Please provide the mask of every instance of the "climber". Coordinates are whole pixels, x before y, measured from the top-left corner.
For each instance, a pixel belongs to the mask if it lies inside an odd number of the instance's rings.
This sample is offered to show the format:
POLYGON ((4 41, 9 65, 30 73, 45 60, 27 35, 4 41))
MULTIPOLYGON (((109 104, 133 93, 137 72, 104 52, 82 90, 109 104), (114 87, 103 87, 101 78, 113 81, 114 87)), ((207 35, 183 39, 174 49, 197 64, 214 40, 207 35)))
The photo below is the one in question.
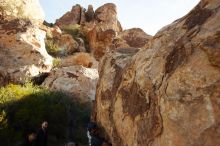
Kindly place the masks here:
POLYGON ((109 146, 111 145, 107 143, 104 139, 99 136, 99 131, 97 126, 96 123, 92 122, 90 122, 87 127, 88 133, 87 131, 87 135, 89 140, 89 146, 109 146))
POLYGON ((39 146, 47 146, 48 132, 47 134, 48 122, 46 121, 44 121, 41 126, 41 127, 38 132, 37 134, 36 145, 39 146))
POLYGON ((25 139, 24 142, 20 145, 23 146, 34 146, 34 143, 36 139, 36 134, 35 130, 29 130, 27 133, 26 137, 25 135, 25 139))

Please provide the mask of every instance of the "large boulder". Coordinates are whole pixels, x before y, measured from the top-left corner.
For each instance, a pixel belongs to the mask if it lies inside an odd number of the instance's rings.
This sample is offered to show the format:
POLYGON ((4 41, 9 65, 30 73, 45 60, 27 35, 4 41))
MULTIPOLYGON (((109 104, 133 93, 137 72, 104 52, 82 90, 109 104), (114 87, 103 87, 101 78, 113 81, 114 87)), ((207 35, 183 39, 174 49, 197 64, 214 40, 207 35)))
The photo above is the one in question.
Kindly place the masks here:
POLYGON ((96 83, 97 85, 98 77, 99 77, 97 69, 87 68, 80 66, 74 65, 76 66, 63 67, 56 70, 52 71, 49 75, 45 80, 42 85, 42 86, 52 89, 50 90, 61 91, 67 93, 71 95, 75 98, 72 99, 75 100, 83 102, 90 102, 95 99, 96 83))
POLYGON ((219 67, 220 59, 220 25, 219 21, 220 17, 220 0, 202 0, 189 14, 159 31, 148 44, 146 49, 142 49, 134 55, 135 52, 127 50, 118 50, 112 51, 106 54, 101 61, 99 70, 100 78, 98 82, 96 96, 96 101, 93 118, 103 130, 102 131, 103 135, 115 146, 169 146, 216 146, 220 144, 220 65, 219 67))
MULTIPOLYGON (((45 39, 46 32, 40 29, 43 17, 40 17, 41 9, 37 9, 35 5, 39 1, 31 0, 33 1, 27 0, 29 1, 22 1, 22 5, 18 5, 18 9, 22 11, 22 14, 19 13, 15 10, 9 13, 7 7, 2 7, 2 13, 0 21, 0 62, 1 62, 0 66, 1 82, 0 86, 4 85, 3 81, 7 79, 7 82, 23 82, 30 77, 35 76, 42 72, 48 72, 52 67, 52 58, 47 52, 45 48, 44 37, 45 39), (28 13, 31 8, 33 9, 33 13, 29 13, 28 17, 22 18, 24 17, 20 15, 28 13), (39 17, 35 16, 34 13, 36 11, 38 11, 39 17), (27 7, 29 9, 22 9, 27 7)), ((15 6, 10 3, 13 1, 4 1, 2 2, 9 5, 6 6, 15 6)))
POLYGON ((111 3, 108 3, 98 8, 95 12, 93 21, 88 23, 85 23, 82 29, 86 35, 89 42, 89 46, 94 57, 98 60, 104 55, 106 50, 109 45, 111 45, 114 38, 115 37, 116 37, 118 33, 122 31, 122 28, 118 20, 117 19, 117 12, 116 7, 115 5, 111 3))

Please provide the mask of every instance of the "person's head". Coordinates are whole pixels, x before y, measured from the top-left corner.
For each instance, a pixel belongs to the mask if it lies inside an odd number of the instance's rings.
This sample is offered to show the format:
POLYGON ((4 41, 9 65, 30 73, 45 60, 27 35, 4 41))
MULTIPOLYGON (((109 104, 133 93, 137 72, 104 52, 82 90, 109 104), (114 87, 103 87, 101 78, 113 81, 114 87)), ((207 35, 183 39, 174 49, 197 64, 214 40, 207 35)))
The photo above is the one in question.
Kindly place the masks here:
POLYGON ((76 144, 78 143, 70 142, 66 145, 69 146, 79 146, 76 144))
POLYGON ((89 124, 88 122, 87 128, 91 135, 92 134, 97 134, 98 132, 98 128, 96 123, 94 122, 90 122, 89 124))
POLYGON ((46 121, 45 120, 42 124, 42 129, 46 130, 48 127, 48 122, 46 121))
POLYGON ((29 130, 27 134, 27 138, 29 142, 33 142, 36 138, 36 131, 34 130, 29 130))

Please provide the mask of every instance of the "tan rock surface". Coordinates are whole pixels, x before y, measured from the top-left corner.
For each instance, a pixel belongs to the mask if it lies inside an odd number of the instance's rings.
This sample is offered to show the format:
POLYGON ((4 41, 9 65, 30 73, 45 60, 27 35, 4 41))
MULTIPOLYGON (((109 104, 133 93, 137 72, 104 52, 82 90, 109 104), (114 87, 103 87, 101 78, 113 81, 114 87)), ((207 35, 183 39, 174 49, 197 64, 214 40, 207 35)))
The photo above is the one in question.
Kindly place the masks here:
MULTIPOLYGON (((2 15, 0 22, 0 66, 1 82, 6 76, 7 82, 11 81, 12 82, 24 82, 28 78, 37 75, 42 72, 48 72, 52 67, 52 58, 47 52, 45 48, 44 37, 45 39, 46 32, 40 29, 40 25, 42 21, 43 17, 41 17, 41 10, 37 5, 38 1, 33 0, 33 1, 27 0, 29 1, 24 2, 22 6, 19 7, 25 15, 32 7, 34 13, 29 13, 30 15, 23 20, 23 16, 19 17, 17 13, 7 13, 8 9, 4 10, 3 9, 3 13, 9 14, 11 15, 2 15), (34 15, 35 11, 39 11, 39 17, 34 15), (30 8, 24 10, 24 8, 28 7, 30 8)), ((10 1, 3 1, 9 4, 12 2, 10 1)), ((4 83, 0 84, 4 86, 4 83)))
POLYGON ((113 48, 137 48, 141 49, 142 48, 146 48, 148 44, 148 43, 153 37, 145 33, 142 29, 138 28, 131 28, 133 29, 128 29, 121 32, 116 36, 112 42, 113 46, 113 48))
POLYGON ((67 34, 64 34, 59 37, 61 38, 57 38, 57 42, 59 46, 61 49, 62 50, 68 54, 73 54, 73 53, 78 51, 79 45, 76 40, 73 39, 71 35, 67 34))
POLYGON ((117 19, 117 12, 115 4, 109 3, 98 8, 95 12, 94 20, 91 22, 87 23, 83 26, 83 30, 84 32, 87 36, 89 43, 90 48, 95 58, 97 59, 101 58, 104 54, 108 46, 111 45, 114 38, 118 33, 122 31, 121 25, 117 19))
POLYGON ((71 66, 67 67, 63 67, 53 71, 50 74, 43 83, 42 86, 44 86, 56 91, 62 91, 71 95, 75 95, 72 97, 76 97, 78 98, 74 100, 79 100, 83 102, 90 102, 95 99, 96 84, 98 80, 98 73, 97 69, 86 68, 81 66, 71 66))
POLYGON ((4 18, 7 18, 5 17, 12 19, 19 18, 23 18, 28 19, 34 22, 38 22, 42 23, 44 20, 44 16, 45 16, 43 11, 40 5, 39 0, 0 0, 0 15, 4 15, 4 18))
POLYGON ((85 9, 79 5, 78 4, 74 6, 73 6, 71 11, 68 12, 61 17, 62 18, 57 19, 55 24, 61 27, 62 26, 73 24, 82 24, 80 23, 85 22, 85 9))
POLYGON ((118 33, 122 31, 122 28, 119 21, 117 19, 117 12, 116 7, 113 3, 108 3, 100 7, 94 12, 93 7, 92 5, 89 5, 87 10, 86 10, 79 5, 73 6, 72 11, 68 12, 61 17, 62 18, 57 19, 56 24, 62 28, 62 26, 68 26, 78 24, 80 25, 80 33, 84 34, 89 44, 90 51, 91 51, 94 57, 98 60, 102 57, 107 49, 112 43, 113 39, 118 35, 118 33))
POLYGON ((184 17, 165 27, 159 32, 154 37, 148 44, 148 48, 141 50, 132 57, 130 50, 118 50, 107 53, 102 60, 99 71, 100 77, 97 88, 96 97, 96 106, 93 117, 103 129, 103 134, 111 141, 114 146, 206 146, 216 146, 220 144, 220 76, 219 60, 220 56, 219 44, 220 40, 219 34, 220 30, 220 1, 216 0, 207 1, 203 0, 189 14, 184 17))

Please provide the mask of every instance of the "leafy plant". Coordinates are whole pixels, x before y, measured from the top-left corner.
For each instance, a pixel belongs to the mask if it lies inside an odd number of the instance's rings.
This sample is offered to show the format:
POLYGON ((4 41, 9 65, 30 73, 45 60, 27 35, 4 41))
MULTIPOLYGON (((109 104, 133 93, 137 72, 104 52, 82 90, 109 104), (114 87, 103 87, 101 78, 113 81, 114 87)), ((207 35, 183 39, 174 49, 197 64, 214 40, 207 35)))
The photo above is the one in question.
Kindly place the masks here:
POLYGON ((90 104, 86 103, 84 104, 74 101, 67 95, 63 93, 59 92, 53 92, 47 89, 42 88, 37 86, 34 86, 30 83, 26 83, 24 86, 11 84, 7 86, 0 89, 0 145, 8 146, 11 145, 18 145, 23 138, 23 133, 29 129, 35 129, 39 128, 42 121, 47 120, 49 124, 49 145, 53 146, 58 144, 62 144, 66 142, 66 140, 71 140, 76 141, 80 143, 85 143, 87 142, 85 126, 89 119, 90 111, 90 104))
POLYGON ((53 39, 47 39, 45 42, 46 49, 49 54, 53 56, 58 56, 58 53, 59 55, 62 51, 60 47, 55 43, 53 39))
POLYGON ((79 33, 80 27, 80 25, 76 24, 72 25, 66 25, 62 26, 62 28, 61 29, 65 32, 72 35, 74 39, 76 38, 79 33))
POLYGON ((56 68, 61 66, 61 59, 59 58, 54 58, 53 61, 53 68, 56 68))

